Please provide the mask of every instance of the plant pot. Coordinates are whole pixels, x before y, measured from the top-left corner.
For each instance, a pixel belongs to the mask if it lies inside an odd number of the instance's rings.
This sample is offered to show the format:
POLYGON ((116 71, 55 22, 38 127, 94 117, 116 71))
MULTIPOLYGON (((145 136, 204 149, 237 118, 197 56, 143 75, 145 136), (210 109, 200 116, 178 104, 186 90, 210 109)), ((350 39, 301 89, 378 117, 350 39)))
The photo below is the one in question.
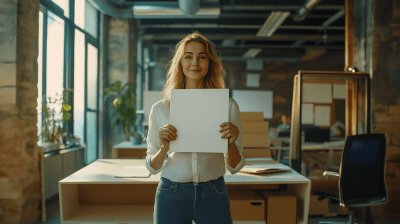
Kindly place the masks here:
POLYGON ((130 141, 132 145, 136 145, 141 144, 141 141, 142 139, 140 135, 141 134, 135 133, 134 136, 130 136, 130 141))
POLYGON ((42 145, 38 145, 42 148, 43 148, 43 152, 47 152, 57 150, 59 150, 59 145, 57 143, 51 142, 44 142, 42 143, 40 144, 42 145))

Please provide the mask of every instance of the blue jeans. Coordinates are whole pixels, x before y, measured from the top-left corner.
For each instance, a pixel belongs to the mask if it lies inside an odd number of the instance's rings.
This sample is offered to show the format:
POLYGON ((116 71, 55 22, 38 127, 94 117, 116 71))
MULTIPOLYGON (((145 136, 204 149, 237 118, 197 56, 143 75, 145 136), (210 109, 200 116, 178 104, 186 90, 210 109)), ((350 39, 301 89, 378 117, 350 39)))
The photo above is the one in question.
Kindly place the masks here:
POLYGON ((227 190, 223 176, 222 176, 217 179, 206 182, 201 182, 197 184, 192 182, 186 183, 178 183, 162 177, 158 185, 155 197, 154 211, 153 218, 155 224, 192 224, 192 219, 197 224, 232 224, 229 199, 227 190))

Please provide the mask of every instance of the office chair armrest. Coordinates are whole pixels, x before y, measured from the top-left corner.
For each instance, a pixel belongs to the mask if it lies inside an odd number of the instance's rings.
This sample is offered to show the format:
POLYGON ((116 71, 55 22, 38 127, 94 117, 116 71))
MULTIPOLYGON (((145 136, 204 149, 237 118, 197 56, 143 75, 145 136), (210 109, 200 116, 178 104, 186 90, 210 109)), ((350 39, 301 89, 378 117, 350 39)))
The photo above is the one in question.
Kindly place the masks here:
POLYGON ((339 177, 339 173, 330 171, 324 171, 323 174, 323 176, 327 176, 326 175, 330 176, 334 176, 339 177))

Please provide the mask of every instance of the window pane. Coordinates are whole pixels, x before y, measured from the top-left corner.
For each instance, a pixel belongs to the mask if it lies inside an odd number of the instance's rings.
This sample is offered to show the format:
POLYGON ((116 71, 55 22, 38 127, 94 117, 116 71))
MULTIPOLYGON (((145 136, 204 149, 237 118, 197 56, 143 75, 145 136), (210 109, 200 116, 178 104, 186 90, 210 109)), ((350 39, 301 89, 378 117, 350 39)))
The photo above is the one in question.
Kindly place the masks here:
MULTIPOLYGON (((63 87, 64 55, 64 21, 49 11, 48 16, 48 25, 47 48, 47 55, 46 64, 47 68, 46 75, 46 97, 59 98, 62 94, 63 87)), ((59 114, 61 110, 61 102, 57 105, 51 106, 50 108, 55 110, 56 114, 59 114)), ((62 117, 56 117, 56 119, 60 119, 62 117)))
POLYGON ((88 96, 87 101, 87 107, 91 109, 97 109, 97 78, 98 58, 97 53, 98 55, 98 51, 93 45, 89 44, 88 45, 88 59, 87 57, 88 65, 87 92, 88 90, 87 95, 88 96))
POLYGON ((84 139, 84 101, 85 97, 84 93, 85 89, 84 90, 85 78, 85 37, 83 33, 78 30, 75 30, 75 44, 74 61, 75 59, 74 66, 74 102, 73 108, 74 126, 74 136, 80 136, 82 143, 84 139))
MULTIPOLYGON (((37 63, 38 61, 38 82, 37 86, 38 90, 37 105, 37 115, 38 113, 37 121, 38 135, 39 137, 41 133, 42 123, 42 74, 42 58, 43 38, 43 14, 40 10, 39 13, 39 27, 38 54, 37 63)), ((41 142, 40 136, 38 142, 41 142)))
POLYGON ((85 21, 85 0, 75 0, 75 24, 83 29, 84 27, 85 21))
POLYGON ((97 160, 97 113, 95 112, 87 112, 87 138, 87 143, 85 155, 86 155, 85 160, 85 164, 89 164, 97 160))
MULTIPOLYGON (((51 0, 59 6, 64 10, 64 16, 69 17, 69 0, 51 0)), ((76 0, 79 1, 81 0, 76 0)))
POLYGON ((98 25, 97 10, 86 0, 85 9, 85 30, 94 37, 97 38, 97 31, 98 25))

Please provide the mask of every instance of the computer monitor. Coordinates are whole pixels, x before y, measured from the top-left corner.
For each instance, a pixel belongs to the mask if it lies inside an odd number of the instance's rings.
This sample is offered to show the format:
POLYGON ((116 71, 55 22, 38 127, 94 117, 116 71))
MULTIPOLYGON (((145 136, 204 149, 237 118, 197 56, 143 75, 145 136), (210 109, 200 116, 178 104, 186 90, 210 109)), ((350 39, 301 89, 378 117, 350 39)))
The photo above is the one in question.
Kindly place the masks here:
POLYGON ((318 127, 313 124, 301 124, 301 130, 312 129, 318 129, 318 127))
POLYGON ((278 137, 290 137, 290 130, 286 130, 288 131, 279 131, 278 133, 278 137))
POLYGON ((314 129, 305 129, 305 142, 329 142, 330 140, 330 129, 326 128, 327 129, 316 128, 314 129))

